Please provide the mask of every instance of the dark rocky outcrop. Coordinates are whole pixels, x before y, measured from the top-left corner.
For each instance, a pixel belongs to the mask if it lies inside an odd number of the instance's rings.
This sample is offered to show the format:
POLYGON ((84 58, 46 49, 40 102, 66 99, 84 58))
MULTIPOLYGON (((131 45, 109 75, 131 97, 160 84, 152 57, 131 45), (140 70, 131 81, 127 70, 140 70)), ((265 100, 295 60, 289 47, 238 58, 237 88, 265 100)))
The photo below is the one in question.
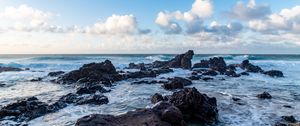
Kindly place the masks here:
POLYGON ((151 96, 151 103, 154 104, 158 102, 163 101, 165 100, 163 96, 161 94, 157 93, 155 93, 155 94, 151 96))
POLYGON ((31 82, 35 82, 42 81, 44 79, 40 77, 37 78, 35 78, 30 80, 31 82))
POLYGON ((262 94, 258 94, 257 97, 261 99, 271 99, 273 97, 267 92, 263 92, 262 94))
POLYGON ((300 126, 300 122, 297 121, 294 116, 282 116, 280 120, 277 122, 276 122, 274 126, 300 126))
POLYGON ((143 63, 136 64, 134 63, 130 63, 126 69, 135 69, 146 70, 145 64, 143 63))
POLYGON ((107 90, 104 88, 103 88, 101 84, 91 84, 88 83, 84 84, 78 84, 77 87, 77 92, 75 93, 80 94, 92 94, 97 92, 104 93, 109 92, 109 90, 107 90))
POLYGON ((250 63, 249 60, 245 60, 240 64, 240 68, 247 70, 246 71, 246 72, 261 73, 264 71, 258 66, 256 66, 250 63))
POLYGON ((125 75, 127 79, 128 78, 142 78, 151 77, 155 77, 158 75, 153 71, 138 71, 136 72, 132 72, 128 74, 125 75))
POLYGON ((64 71, 58 71, 54 72, 50 72, 49 71, 48 76, 52 77, 56 77, 65 73, 64 71))
POLYGON ((0 73, 3 72, 16 71, 24 71, 22 69, 13 67, 1 67, 0 65, 0 73))
POLYGON ((198 121, 206 123, 212 123, 216 121, 218 115, 217 102, 215 97, 211 98, 206 95, 207 94, 202 94, 198 92, 196 88, 184 88, 186 89, 176 92, 175 92, 169 97, 168 101, 181 110, 182 113, 185 120, 189 120, 198 121))
POLYGON ((268 75, 272 77, 284 77, 283 73, 281 71, 277 70, 269 70, 271 71, 266 71, 262 74, 268 75))
POLYGON ((105 61, 101 63, 91 63, 83 65, 79 70, 75 70, 65 74, 57 79, 57 82, 63 84, 82 83, 99 83, 110 84, 113 82, 122 80, 124 78, 119 74, 117 73, 115 68, 112 63, 108 60, 105 61))
POLYGON ((166 67, 172 68, 176 68, 191 69, 192 64, 191 59, 193 58, 194 52, 191 50, 189 50, 189 51, 183 54, 178 55, 173 59, 168 62, 165 66, 166 67))
POLYGON ((169 83, 167 83, 163 84, 163 88, 167 90, 180 89, 184 88, 184 86, 187 86, 192 84, 193 83, 189 80, 184 78, 178 77, 173 78, 169 83))
POLYGON ((240 77, 241 75, 236 73, 234 70, 228 69, 230 70, 226 70, 225 75, 232 77, 240 77))
POLYGON ((213 78, 209 77, 205 77, 201 79, 205 81, 214 80, 213 78))
POLYGON ((196 63, 193 65, 193 69, 196 68, 209 68, 209 61, 207 60, 201 60, 200 63, 196 63))
POLYGON ((213 70, 209 70, 203 73, 202 74, 202 75, 213 76, 217 76, 219 74, 215 71, 213 70))

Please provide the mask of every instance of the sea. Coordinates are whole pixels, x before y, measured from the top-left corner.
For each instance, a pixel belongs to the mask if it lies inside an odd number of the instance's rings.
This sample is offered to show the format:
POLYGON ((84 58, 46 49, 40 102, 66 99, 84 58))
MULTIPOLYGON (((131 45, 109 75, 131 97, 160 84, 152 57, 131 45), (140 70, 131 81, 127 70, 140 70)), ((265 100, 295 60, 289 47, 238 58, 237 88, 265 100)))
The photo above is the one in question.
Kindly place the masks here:
MULTIPOLYGON (((248 76, 243 76, 236 78, 219 75, 212 81, 205 81, 201 80, 195 81, 189 87, 195 87, 202 93, 206 94, 210 97, 216 97, 219 112, 218 121, 214 126, 271 126, 283 116, 293 115, 298 120, 300 120, 300 55, 246 55, 242 54, 238 55, 213 55, 195 54, 192 60, 193 64, 201 61, 199 60, 208 59, 214 57, 224 57, 227 64, 240 63, 247 58, 252 63, 261 67, 265 70, 281 70, 284 74, 284 78, 273 78, 262 74, 252 73, 248 76), (260 100, 255 96, 265 91, 269 92, 273 98, 265 100, 260 100), (233 96, 242 99, 239 104, 232 100, 233 96), (292 108, 283 107, 287 105, 292 108)), ((52 83, 49 81, 56 78, 47 77, 48 72, 59 71, 63 71, 68 72, 79 68, 84 64, 94 62, 102 62, 107 59, 112 61, 117 70, 123 70, 130 63, 150 63, 156 60, 166 61, 171 59, 176 55, 170 54, 166 55, 162 54, 123 54, 119 55, 115 54, 81 54, 72 55, 0 55, 0 66, 6 66, 22 68, 28 68, 31 70, 18 72, 4 72, 0 73, 0 107, 14 102, 19 99, 34 96, 46 103, 53 103, 65 94, 75 91, 74 87, 52 83), (39 77, 46 78, 39 82, 30 82, 30 80, 39 77)), ((78 118, 91 114, 106 114, 119 115, 138 108, 146 108, 151 106, 150 96, 156 93, 160 93, 164 95, 172 94, 172 91, 167 91, 162 88, 160 84, 131 84, 135 79, 121 81, 114 83, 112 87, 105 87, 112 90, 111 92, 103 94, 109 98, 109 104, 99 105, 71 105, 54 113, 51 113, 27 122, 28 126, 73 126, 78 118)), ((191 70, 174 69, 174 73, 162 74, 155 78, 143 78, 146 79, 158 79, 162 77, 187 77, 191 75, 191 70)), ((0 125, 14 125, 18 123, 8 120, 1 120, 0 125)), ((193 126, 197 124, 191 124, 193 126)))

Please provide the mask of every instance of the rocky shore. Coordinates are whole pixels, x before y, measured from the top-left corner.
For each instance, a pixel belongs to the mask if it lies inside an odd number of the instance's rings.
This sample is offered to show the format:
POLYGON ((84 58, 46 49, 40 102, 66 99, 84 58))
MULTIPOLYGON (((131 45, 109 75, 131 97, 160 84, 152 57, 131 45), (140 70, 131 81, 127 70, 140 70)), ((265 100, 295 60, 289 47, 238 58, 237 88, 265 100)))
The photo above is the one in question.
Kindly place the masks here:
MULTIPOLYGON (((266 77, 278 78, 284 76, 283 72, 276 70, 271 70, 267 71, 256 65, 249 62, 249 60, 245 60, 239 64, 226 64, 224 58, 220 57, 215 57, 192 64, 192 60, 194 53, 191 49, 185 53, 176 56, 172 59, 168 61, 156 61, 148 64, 142 63, 136 64, 131 62, 125 69, 134 69, 138 71, 117 71, 111 61, 107 60, 103 62, 86 64, 78 69, 66 73, 63 71, 54 71, 49 73, 47 77, 54 78, 51 82, 58 84, 74 87, 76 91, 63 96, 58 100, 51 104, 42 102, 35 97, 31 97, 19 100, 14 103, 3 106, 0 110, 0 120, 8 119, 18 122, 26 122, 41 116, 58 111, 70 105, 77 105, 88 104, 101 105, 109 103, 109 100, 105 93, 110 92, 106 87, 114 87, 116 82, 132 79, 137 80, 131 84, 159 84, 164 89, 173 94, 164 96, 158 93, 148 97, 151 103, 149 108, 141 108, 119 115, 94 114, 85 116, 77 120, 76 126, 118 126, 122 125, 131 126, 186 126, 190 124, 203 124, 212 125, 218 123, 218 112, 217 99, 201 92, 193 87, 193 80, 213 81, 215 77, 220 75, 235 78, 243 76, 248 76, 253 73, 266 75, 266 77), (191 71, 191 75, 187 77, 161 78, 157 80, 152 79, 162 74, 174 72, 174 68, 178 69, 183 69, 191 71)), ((296 126, 300 124, 292 115, 284 115, 273 126, 296 126)), ((259 100, 272 99, 272 92, 263 92, 255 97, 259 100)), ((23 71, 23 69, 10 67, 0 67, 0 72, 17 71, 23 71)), ((231 98, 236 102, 243 106, 241 98, 231 98)), ((43 81, 46 77, 34 79, 31 81, 43 81)))

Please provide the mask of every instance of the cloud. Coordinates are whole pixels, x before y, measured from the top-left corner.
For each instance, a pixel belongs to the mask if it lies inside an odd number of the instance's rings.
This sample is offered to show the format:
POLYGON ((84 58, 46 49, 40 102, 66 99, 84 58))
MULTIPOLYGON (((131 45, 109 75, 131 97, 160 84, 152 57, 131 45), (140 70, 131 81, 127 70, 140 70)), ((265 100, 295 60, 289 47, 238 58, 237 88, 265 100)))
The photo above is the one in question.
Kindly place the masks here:
POLYGON ((137 23, 136 18, 132 15, 112 15, 112 16, 107 18, 105 22, 98 22, 94 24, 95 25, 91 27, 87 27, 86 31, 88 32, 86 33, 99 34, 132 34, 136 32, 137 32, 137 23))
POLYGON ((181 33, 182 29, 182 27, 177 23, 181 21, 185 23, 186 27, 186 31, 188 34, 192 34, 200 31, 202 27, 202 19, 209 17, 213 14, 213 6, 211 0, 195 0, 190 10, 186 12, 177 11, 173 12, 169 12, 163 11, 165 12, 159 12, 155 21, 155 22, 165 33, 170 34, 177 34, 181 33))
POLYGON ((249 0, 248 4, 245 4, 241 2, 238 2, 233 8, 229 14, 230 17, 242 20, 246 20, 261 19, 266 18, 271 12, 271 10, 269 6, 263 5, 257 5, 255 1, 256 0, 249 0))
POLYGON ((251 20, 248 22, 249 28, 250 28, 254 31, 255 31, 267 34, 275 34, 294 33, 300 33, 300 6, 296 6, 290 9, 282 9, 279 13, 275 13, 268 15, 268 17, 264 19, 256 20, 251 20))

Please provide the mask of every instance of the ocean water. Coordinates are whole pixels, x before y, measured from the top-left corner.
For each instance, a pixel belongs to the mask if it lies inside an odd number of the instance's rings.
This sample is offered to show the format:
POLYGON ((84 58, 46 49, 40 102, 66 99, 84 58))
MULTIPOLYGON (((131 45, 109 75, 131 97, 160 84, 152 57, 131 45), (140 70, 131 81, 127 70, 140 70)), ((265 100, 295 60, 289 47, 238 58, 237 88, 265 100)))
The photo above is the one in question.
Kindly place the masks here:
MULTIPOLYGON (((294 115, 296 119, 300 120, 300 55, 195 55, 193 59, 193 63, 199 62, 202 59, 206 59, 216 56, 223 56, 227 64, 235 63, 239 63, 248 58, 253 64, 258 65, 265 70, 269 70, 274 69, 283 71, 285 78, 272 78, 266 75, 251 73, 250 76, 244 76, 237 78, 218 76, 212 81, 194 81, 190 87, 195 87, 202 93, 206 93, 208 96, 217 98, 219 113, 218 122, 214 125, 221 126, 258 126, 273 125, 281 116, 290 115, 294 115), (254 96, 265 91, 269 92, 274 97, 269 100, 259 100, 254 96), (245 105, 239 105, 230 98, 237 97, 242 99, 241 103, 245 105), (293 108, 285 108, 284 105, 289 105, 293 108), (225 80, 221 80, 217 78, 225 78, 225 80)), ((168 60, 174 57, 174 55, 0 55, 0 66, 9 66, 23 68, 30 68, 30 71, 12 72, 6 72, 0 73, 0 84, 4 84, 0 89, 0 107, 16 101, 18 99, 31 96, 35 96, 44 102, 51 103, 58 99, 63 95, 75 91, 72 87, 52 83, 48 80, 54 79, 46 76, 50 72, 62 70, 66 72, 77 69, 85 63, 96 62, 101 62, 107 59, 111 60, 118 70, 123 70, 130 62, 139 63, 143 62, 148 63, 158 60, 168 60), (47 77, 41 82, 30 82, 29 80, 39 77, 47 77)), ((114 86, 109 88, 113 91, 103 94, 108 97, 109 103, 101 106, 93 105, 79 105, 77 106, 71 105, 55 113, 51 113, 27 122, 31 126, 69 126, 74 125, 77 119, 83 116, 94 113, 118 115, 137 108, 151 107, 150 96, 156 93, 161 93, 165 95, 173 93, 163 89, 160 84, 147 84, 131 85, 135 80, 127 80, 114 83, 114 86)), ((190 76, 191 71, 179 69, 174 69, 174 73, 163 74, 155 78, 143 78, 146 79, 158 79, 162 77, 172 77, 176 76, 185 77, 190 76)), ((0 122, 0 125, 14 124, 14 122, 7 120, 0 122)))

